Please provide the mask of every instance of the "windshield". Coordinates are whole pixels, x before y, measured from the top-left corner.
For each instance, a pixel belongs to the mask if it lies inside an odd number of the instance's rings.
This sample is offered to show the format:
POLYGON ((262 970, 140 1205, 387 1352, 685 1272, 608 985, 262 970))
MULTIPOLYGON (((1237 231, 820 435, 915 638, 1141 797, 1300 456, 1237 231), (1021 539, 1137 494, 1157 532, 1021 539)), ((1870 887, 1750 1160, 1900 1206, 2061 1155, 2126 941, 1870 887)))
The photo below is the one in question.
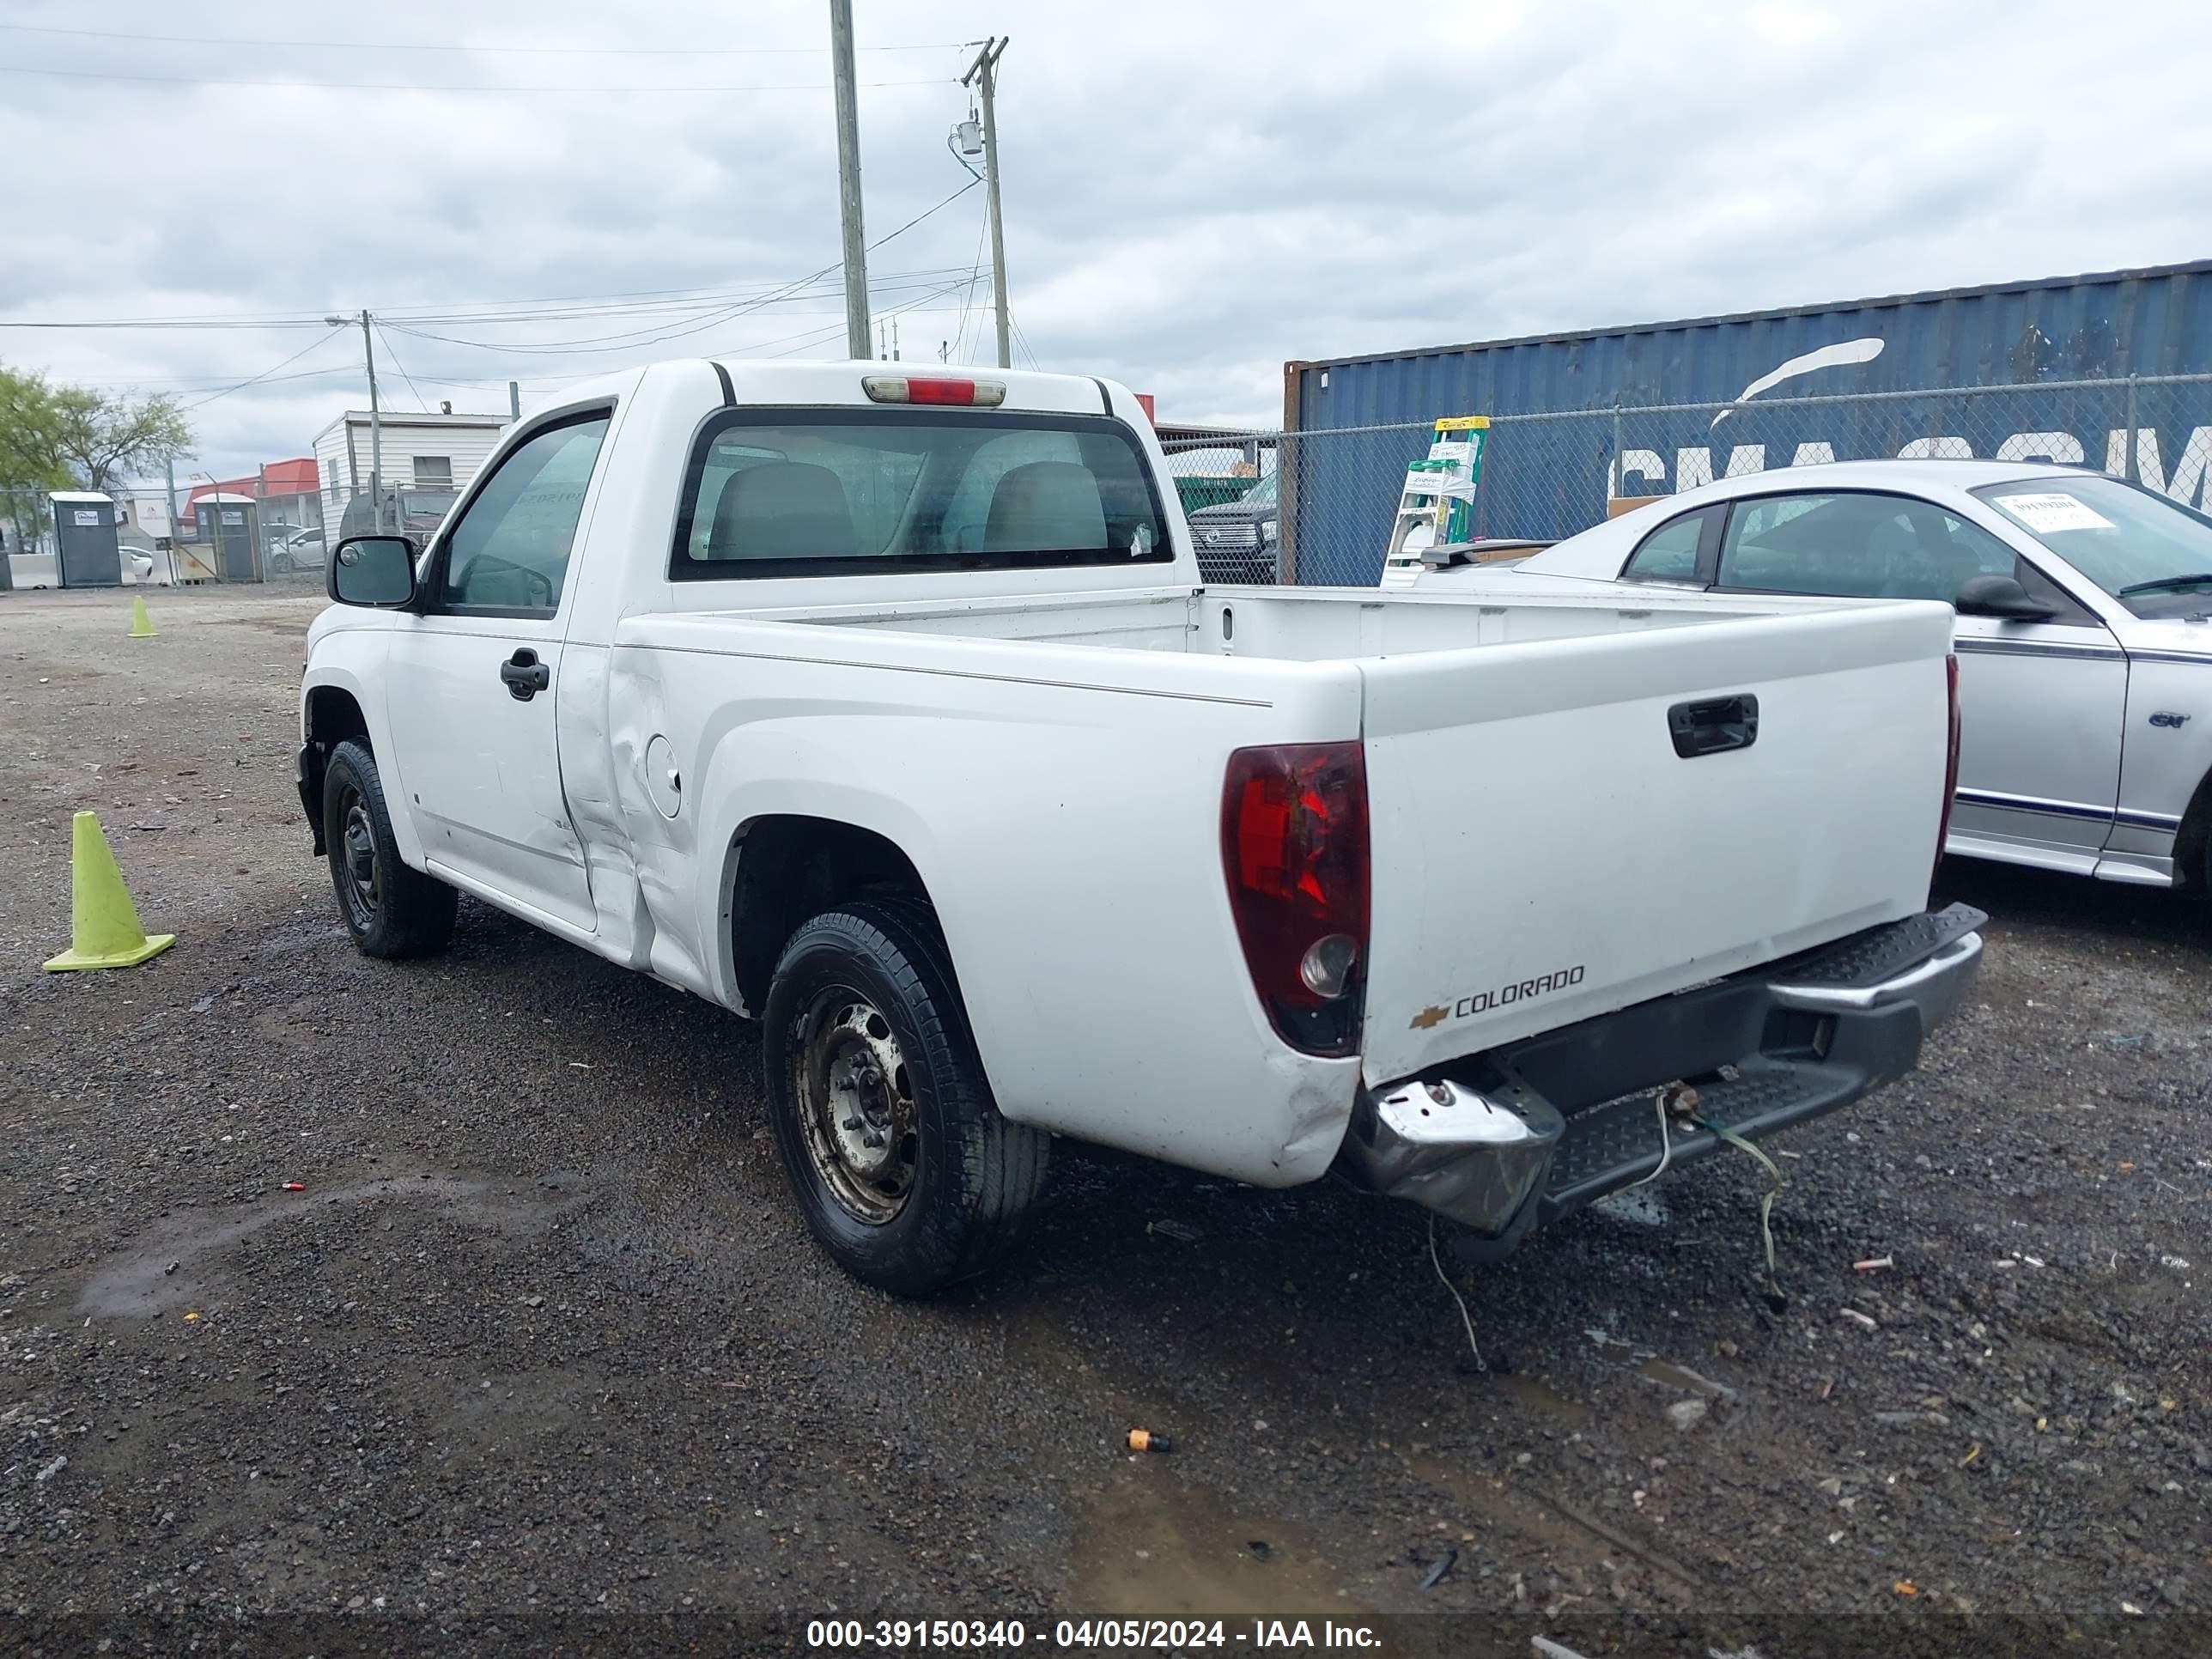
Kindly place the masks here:
POLYGON ((2084 473, 1978 488, 1974 492, 2141 617, 2197 615, 2212 608, 2212 519, 2161 494, 2100 474, 2084 473))
POLYGON ((436 491, 427 493, 406 492, 400 496, 401 511, 407 518, 441 517, 458 497, 455 492, 436 491))
POLYGON ((1274 507, 1277 504, 1278 475, 1269 474, 1242 498, 1242 504, 1252 507, 1274 507))

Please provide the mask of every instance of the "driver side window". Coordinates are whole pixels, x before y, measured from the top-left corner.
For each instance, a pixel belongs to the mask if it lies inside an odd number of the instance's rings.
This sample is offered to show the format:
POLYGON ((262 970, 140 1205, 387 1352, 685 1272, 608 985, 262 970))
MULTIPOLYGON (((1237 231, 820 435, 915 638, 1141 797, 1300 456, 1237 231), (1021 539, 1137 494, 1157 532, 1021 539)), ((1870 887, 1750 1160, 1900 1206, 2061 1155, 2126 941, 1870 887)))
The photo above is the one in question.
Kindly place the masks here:
POLYGON ((602 411, 544 428, 509 453, 447 532, 440 605, 447 608, 550 613, 557 609, 586 491, 611 417, 602 411))

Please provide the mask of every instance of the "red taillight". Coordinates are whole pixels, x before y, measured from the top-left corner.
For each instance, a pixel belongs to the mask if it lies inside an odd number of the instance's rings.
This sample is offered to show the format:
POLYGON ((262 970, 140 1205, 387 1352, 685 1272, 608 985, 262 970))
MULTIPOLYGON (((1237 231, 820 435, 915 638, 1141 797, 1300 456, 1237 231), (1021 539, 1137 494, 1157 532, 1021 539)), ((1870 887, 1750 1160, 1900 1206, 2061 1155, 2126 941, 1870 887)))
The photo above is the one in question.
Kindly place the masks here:
POLYGON ((1943 793, 1936 848, 1936 866, 1939 868, 1943 857, 1958 781, 1961 734, 1958 662, 1955 654, 1947 657, 1948 732, 1948 750, 1943 793))
POLYGON ((1369 922, 1370 845, 1363 748, 1354 742, 1242 749, 1231 755, 1225 779, 1222 830, 1224 866, 1232 911, 1254 986, 1277 1032, 1295 1048, 1317 1054, 1349 1054, 1356 1047, 1364 1000, 1364 971, 1369 922))
POLYGON ((916 404, 971 405, 975 402, 975 383, 970 380, 910 380, 908 383, 908 401, 916 404))

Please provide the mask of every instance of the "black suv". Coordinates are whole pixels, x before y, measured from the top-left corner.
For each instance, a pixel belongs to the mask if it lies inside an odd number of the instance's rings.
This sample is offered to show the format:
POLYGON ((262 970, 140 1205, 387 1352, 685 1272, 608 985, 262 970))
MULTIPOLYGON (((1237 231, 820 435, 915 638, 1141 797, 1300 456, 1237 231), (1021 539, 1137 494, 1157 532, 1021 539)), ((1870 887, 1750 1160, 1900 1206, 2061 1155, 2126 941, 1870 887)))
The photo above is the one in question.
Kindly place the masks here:
POLYGON ((1238 500, 1190 511, 1187 516, 1202 579, 1210 583, 1242 584, 1274 584, 1278 579, 1279 501, 1277 476, 1270 474, 1238 500))

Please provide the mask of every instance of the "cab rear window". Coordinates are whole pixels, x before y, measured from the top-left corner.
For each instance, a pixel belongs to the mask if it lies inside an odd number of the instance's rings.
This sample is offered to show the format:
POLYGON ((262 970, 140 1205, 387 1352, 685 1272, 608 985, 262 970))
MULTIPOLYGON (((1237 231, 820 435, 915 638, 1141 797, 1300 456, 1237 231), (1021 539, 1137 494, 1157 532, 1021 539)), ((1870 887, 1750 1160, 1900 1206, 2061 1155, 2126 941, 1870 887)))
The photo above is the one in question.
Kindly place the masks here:
POLYGON ((710 422, 696 446, 684 480, 669 574, 676 580, 1167 562, 1174 555, 1151 471, 1130 429, 1113 418, 959 410, 732 410, 710 422))

